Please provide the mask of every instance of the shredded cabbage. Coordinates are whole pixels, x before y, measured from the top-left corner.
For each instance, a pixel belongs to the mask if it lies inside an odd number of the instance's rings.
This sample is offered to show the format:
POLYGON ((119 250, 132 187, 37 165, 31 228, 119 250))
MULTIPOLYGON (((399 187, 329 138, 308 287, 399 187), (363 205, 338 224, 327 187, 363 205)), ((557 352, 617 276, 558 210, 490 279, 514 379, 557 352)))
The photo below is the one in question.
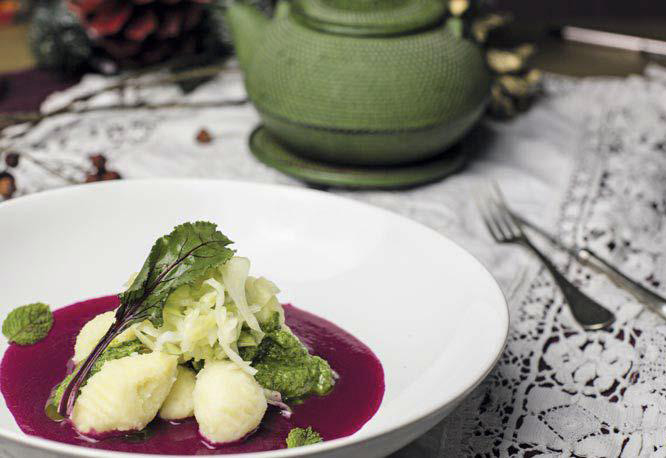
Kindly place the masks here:
POLYGON ((240 314, 251 330, 255 331, 259 339, 263 338, 263 333, 256 318, 251 311, 247 303, 245 288, 246 281, 249 273, 250 263, 247 258, 234 257, 222 266, 221 271, 223 280, 226 287, 240 314))
POLYGON ((191 285, 181 286, 170 294, 163 309, 163 325, 157 329, 149 320, 132 326, 138 339, 151 350, 157 350, 179 356, 180 362, 208 360, 231 360, 247 373, 253 375, 257 372, 238 353, 238 347, 258 346, 265 334, 262 325, 267 328, 277 315, 280 325, 284 325, 284 312, 276 296, 279 290, 273 283, 264 278, 255 278, 248 275, 250 266, 249 259, 235 256, 224 264, 210 270, 198 281, 191 285))

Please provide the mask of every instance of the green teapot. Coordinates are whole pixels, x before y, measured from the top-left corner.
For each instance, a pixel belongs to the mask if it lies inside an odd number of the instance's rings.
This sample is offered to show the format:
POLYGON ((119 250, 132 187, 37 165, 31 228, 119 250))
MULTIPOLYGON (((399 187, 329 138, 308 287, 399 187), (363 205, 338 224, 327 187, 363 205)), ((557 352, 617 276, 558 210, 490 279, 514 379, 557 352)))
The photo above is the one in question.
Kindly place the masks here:
POLYGON ((236 2, 229 6, 226 17, 241 67, 244 72, 247 93, 258 111, 266 128, 278 142, 297 154, 319 161, 357 165, 390 165, 425 160, 442 152, 463 136, 484 112, 489 90, 489 75, 480 49, 473 42, 455 36, 444 23, 447 7, 444 0, 282 0, 277 6, 272 20, 247 4, 236 2))

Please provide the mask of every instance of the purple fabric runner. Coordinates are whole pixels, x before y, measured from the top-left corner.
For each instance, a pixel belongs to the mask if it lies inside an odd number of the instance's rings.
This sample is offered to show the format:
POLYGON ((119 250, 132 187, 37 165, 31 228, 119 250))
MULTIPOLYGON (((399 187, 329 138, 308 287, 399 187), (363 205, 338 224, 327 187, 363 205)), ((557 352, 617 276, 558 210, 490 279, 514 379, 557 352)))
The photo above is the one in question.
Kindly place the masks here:
POLYGON ((53 92, 65 89, 77 83, 79 78, 77 77, 63 77, 46 70, 32 69, 15 72, 0 74, 0 112, 11 112, 37 110, 44 99, 53 92))

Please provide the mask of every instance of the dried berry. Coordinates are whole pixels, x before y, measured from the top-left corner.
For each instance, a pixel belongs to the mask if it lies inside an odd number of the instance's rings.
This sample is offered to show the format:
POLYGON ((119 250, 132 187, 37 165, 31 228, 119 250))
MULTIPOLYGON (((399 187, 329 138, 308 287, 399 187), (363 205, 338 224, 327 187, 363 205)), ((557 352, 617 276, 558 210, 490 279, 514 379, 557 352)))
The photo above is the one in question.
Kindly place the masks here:
POLYGON ((112 180, 117 180, 122 178, 120 174, 118 172, 112 171, 107 171, 101 175, 101 180, 105 181, 112 180))
POLYGON ((211 142, 212 141, 212 137, 210 133, 205 129, 201 129, 198 133, 196 137, 196 139, 199 143, 206 144, 211 142))
POLYGON ((8 172, 4 171, 0 173, 0 195, 5 199, 11 198, 16 191, 16 185, 14 176, 8 172))
POLYGON ((10 152, 6 154, 5 158, 5 162, 8 167, 16 167, 19 165, 20 157, 19 153, 15 152, 10 152))
POLYGON ((96 155, 91 155, 89 158, 93 166, 101 173, 105 170, 107 158, 102 154, 94 154, 96 155))

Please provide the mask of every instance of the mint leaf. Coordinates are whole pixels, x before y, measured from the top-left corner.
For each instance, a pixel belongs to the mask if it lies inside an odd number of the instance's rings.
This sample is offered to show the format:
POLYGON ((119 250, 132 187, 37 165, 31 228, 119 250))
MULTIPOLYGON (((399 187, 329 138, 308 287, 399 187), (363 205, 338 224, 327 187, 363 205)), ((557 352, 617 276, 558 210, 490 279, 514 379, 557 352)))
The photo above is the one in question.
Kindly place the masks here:
POLYGON ((48 305, 41 303, 34 303, 18 307, 8 314, 2 325, 2 332, 9 341, 21 345, 31 345, 41 340, 47 336, 53 325, 53 315, 48 305))
POLYGON ((162 311, 166 300, 171 292, 180 286, 193 283, 208 269, 226 262, 233 256, 234 251, 226 247, 232 242, 218 230, 215 224, 208 222, 196 222, 179 225, 169 234, 158 239, 154 244, 142 268, 128 289, 119 295, 121 305, 116 312, 115 321, 105 335, 82 364, 81 368, 69 383, 63 394, 58 410, 62 416, 69 416, 72 410, 81 385, 86 380, 96 361, 114 338, 135 323, 148 319, 158 328, 163 324, 162 311))
POLYGON ((287 447, 292 448, 324 442, 320 434, 312 429, 312 427, 308 427, 307 429, 299 428, 295 428, 291 430, 286 439, 287 447))

